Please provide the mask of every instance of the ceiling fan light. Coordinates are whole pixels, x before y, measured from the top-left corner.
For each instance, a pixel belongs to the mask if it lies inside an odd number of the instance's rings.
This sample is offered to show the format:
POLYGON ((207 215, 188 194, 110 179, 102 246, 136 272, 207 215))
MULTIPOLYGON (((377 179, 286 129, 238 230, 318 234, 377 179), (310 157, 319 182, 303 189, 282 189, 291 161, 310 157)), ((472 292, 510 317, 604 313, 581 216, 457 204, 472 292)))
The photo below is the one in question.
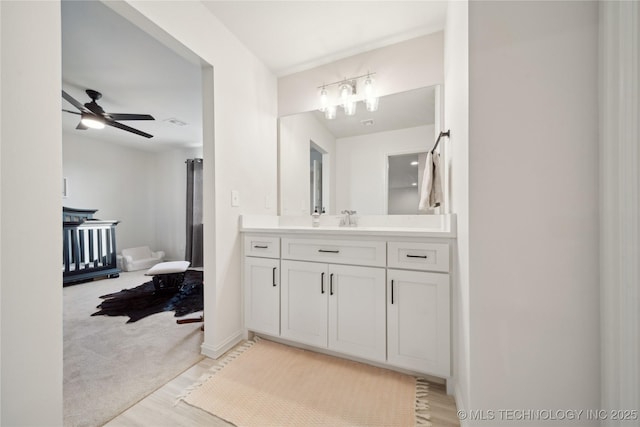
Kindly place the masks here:
POLYGON ((96 129, 103 129, 105 126, 104 121, 99 118, 96 116, 86 114, 82 113, 81 123, 84 125, 89 128, 96 129))

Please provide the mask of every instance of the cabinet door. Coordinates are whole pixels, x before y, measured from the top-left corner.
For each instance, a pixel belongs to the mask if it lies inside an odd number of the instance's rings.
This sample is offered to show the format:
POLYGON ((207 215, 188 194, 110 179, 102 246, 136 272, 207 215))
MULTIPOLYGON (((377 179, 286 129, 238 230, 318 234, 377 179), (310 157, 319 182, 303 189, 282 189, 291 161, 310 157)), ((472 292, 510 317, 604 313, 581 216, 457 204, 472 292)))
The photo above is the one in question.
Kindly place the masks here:
POLYGON ((390 269, 387 276, 388 352, 388 362, 396 366, 422 372, 446 377, 450 375, 450 291, 448 274, 394 270, 390 269))
POLYGON ((385 298, 385 270, 380 268, 348 266, 329 264, 329 348, 344 353, 380 362, 385 362, 386 356, 386 333, 385 298))
POLYGON ((328 295, 327 264, 282 260, 281 281, 282 290, 281 301, 281 336, 298 342, 325 348, 327 347, 327 299, 328 295))
POLYGON ((279 274, 279 265, 280 261, 276 259, 245 257, 244 289, 245 313, 245 328, 256 332, 260 332, 273 335, 279 335, 280 329, 280 297, 279 274))

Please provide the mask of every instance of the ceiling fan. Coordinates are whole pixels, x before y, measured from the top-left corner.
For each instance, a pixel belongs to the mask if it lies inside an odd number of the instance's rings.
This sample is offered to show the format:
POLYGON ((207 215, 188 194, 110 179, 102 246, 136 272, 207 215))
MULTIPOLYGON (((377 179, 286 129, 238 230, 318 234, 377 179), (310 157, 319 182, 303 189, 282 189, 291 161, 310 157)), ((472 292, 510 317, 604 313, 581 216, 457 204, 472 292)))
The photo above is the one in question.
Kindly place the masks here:
POLYGON ((118 122, 118 120, 156 120, 151 115, 145 114, 106 113, 102 107, 95 102, 102 97, 101 93, 87 88, 86 93, 91 98, 91 102, 86 103, 83 105, 63 90, 62 97, 78 109, 80 112, 63 109, 64 112, 80 115, 82 119, 75 129, 84 130, 89 128, 102 129, 106 125, 130 132, 150 139, 154 136, 147 133, 118 122))

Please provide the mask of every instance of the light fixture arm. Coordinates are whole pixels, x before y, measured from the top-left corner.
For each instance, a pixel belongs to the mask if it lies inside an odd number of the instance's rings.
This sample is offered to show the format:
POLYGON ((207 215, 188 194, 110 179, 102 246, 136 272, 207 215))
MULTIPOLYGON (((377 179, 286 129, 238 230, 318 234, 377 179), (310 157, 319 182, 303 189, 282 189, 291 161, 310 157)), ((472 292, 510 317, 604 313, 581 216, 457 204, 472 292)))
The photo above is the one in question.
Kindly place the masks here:
POLYGON ((317 89, 322 89, 328 87, 345 83, 351 84, 353 85, 356 80, 363 78, 373 76, 377 73, 371 72, 366 74, 354 77, 347 78, 334 82, 318 86, 317 89))

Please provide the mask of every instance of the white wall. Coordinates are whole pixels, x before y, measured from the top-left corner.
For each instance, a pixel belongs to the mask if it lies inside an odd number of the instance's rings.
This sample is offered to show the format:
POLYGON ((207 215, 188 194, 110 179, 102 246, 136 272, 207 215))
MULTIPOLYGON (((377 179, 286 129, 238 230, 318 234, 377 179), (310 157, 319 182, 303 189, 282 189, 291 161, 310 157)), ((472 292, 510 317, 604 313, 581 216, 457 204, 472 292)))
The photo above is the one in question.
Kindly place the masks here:
POLYGON ((4 426, 62 426, 62 352, 61 197, 62 161, 61 138, 61 72, 60 5, 58 1, 36 2, 4 2, 0 4, 1 110, 0 139, 0 231, 2 238, 0 244, 0 301, 2 349, 0 372, 2 396, 0 424, 4 426), (33 121, 35 109, 38 117, 37 126, 33 121))
MULTIPOLYGON (((600 63, 601 67, 600 84, 600 197, 600 248, 601 343, 602 367, 601 402, 603 409, 609 411, 624 408, 640 408, 640 266, 637 261, 640 257, 640 155, 638 150, 640 135, 638 116, 640 109, 639 83, 640 75, 640 2, 600 2, 600 63)), ((602 425, 611 426, 627 426, 629 421, 610 419, 602 425)))
POLYGON ((155 165, 155 153, 134 149, 71 132, 63 134, 63 176, 67 178, 69 192, 67 197, 61 201, 65 207, 99 209, 95 216, 100 219, 119 220, 116 233, 118 250, 139 246, 147 246, 157 249, 155 222, 155 198, 153 192, 153 182, 158 174, 155 165))
POLYGON ((242 337, 242 326, 239 218, 240 214, 276 214, 277 174, 276 110, 277 92, 275 76, 247 49, 200 2, 164 2, 130 1, 132 8, 122 8, 121 12, 133 19, 155 29, 160 28, 203 59, 204 129, 204 212, 205 324, 205 339, 203 350, 207 355, 218 356, 242 337), (238 190, 240 194, 240 207, 230 207, 230 190, 238 190))
MULTIPOLYGON (((2 379, 2 334, 0 333, 0 402, 2 402, 2 390, 3 386, 2 379)), ((0 242, 2 241, 2 197, 0 197, 0 242)), ((1 42, 2 28, 2 7, 0 7, 0 40, 1 42)), ((2 163, 2 135, 0 132, 0 166, 2 163)), ((2 331, 2 305, 0 302, 0 332, 2 331)), ((2 271, 2 245, 0 244, 0 271, 2 271)), ((2 277, 0 274, 0 300, 1 302, 2 290, 2 277)), ((2 70, 2 66, 1 43, 0 46, 0 70, 2 70)), ((2 79, 0 79, 0 100, 2 99, 2 79)), ((2 103, 0 102, 0 125, 2 122, 2 109, 1 107, 2 103)), ((2 421, 2 406, 0 403, 0 425, 2 421)), ((0 189, 2 189, 2 175, 0 172, 0 189)))
POLYGON ((160 152, 141 150, 97 139, 85 134, 66 132, 63 136, 63 176, 67 178, 69 193, 61 202, 67 207, 99 209, 95 217, 102 219, 115 219, 121 221, 117 228, 117 240, 118 252, 125 248, 144 246, 164 251, 168 260, 183 260, 185 248, 186 200, 186 158, 202 157, 202 148, 173 149, 160 152))
POLYGON ((470 369, 471 351, 470 346, 469 243, 469 75, 468 2, 453 0, 448 3, 445 37, 444 86, 444 128, 452 130, 448 141, 451 164, 446 167, 450 168, 452 212, 456 214, 457 236, 453 252, 452 296, 452 331, 453 377, 449 385, 455 394, 456 403, 459 409, 464 410, 469 407, 471 377, 470 369))
POLYGON ((319 107, 318 86, 342 80, 342 79, 362 75, 368 72, 375 72, 376 88, 378 97, 443 83, 443 32, 438 32, 356 55, 308 70, 278 78, 278 115, 282 116, 315 110, 319 107))
POLYGON ((387 156, 393 154, 403 154, 426 151, 433 146, 434 136, 434 125, 416 127, 345 138, 336 139, 336 213, 346 209, 355 210, 359 213, 371 215, 385 215, 387 206, 386 198, 387 172, 387 156))
MULTIPOLYGON (((0 134, 1 184, 1 271, 0 276, 2 331, 1 378, 2 382, 1 425, 62 425, 62 278, 60 273, 61 245, 60 223, 61 213, 62 147, 61 143, 60 4, 56 1, 42 2, 0 2, 1 13, 2 121, 0 134), (39 101, 39 125, 32 125, 33 105, 24 99, 39 101), (29 162, 34 173, 25 174, 24 160, 29 162), (38 269, 33 268, 33 258, 38 259, 38 269), (26 282, 25 271, 30 271, 26 282)), ((204 71, 205 119, 205 224, 209 224, 205 235, 206 314, 205 351, 218 352, 240 335, 241 323, 239 248, 237 226, 239 213, 275 214, 276 174, 276 78, 249 52, 198 2, 135 2, 110 4, 124 9, 125 14, 157 29, 154 22, 215 67, 215 78, 210 69, 204 71), (230 189, 239 189, 242 195, 242 207, 232 209, 229 205, 230 189), (212 104, 207 98, 214 98, 216 111, 215 148, 213 144, 212 104), (265 207, 265 194, 271 201, 271 209, 265 207)))
MULTIPOLYGON (((600 398, 598 205, 598 99, 597 92, 598 2, 478 2, 469 2, 469 192, 470 396, 468 404, 471 408, 585 409, 598 408, 600 398)), ((485 425, 516 425, 516 421, 493 422, 485 425)), ((599 425, 597 421, 582 420, 581 425, 599 425)), ((566 425, 566 422, 547 422, 543 425, 566 425)))
POLYGON ((317 120, 312 113, 281 117, 279 121, 279 161, 280 173, 279 182, 280 192, 279 198, 281 215, 310 215, 310 172, 309 168, 310 154, 310 141, 312 141, 326 152, 328 156, 329 181, 329 194, 322 197, 328 197, 326 206, 328 214, 335 214, 336 150, 336 142, 335 138, 324 125, 317 120))

